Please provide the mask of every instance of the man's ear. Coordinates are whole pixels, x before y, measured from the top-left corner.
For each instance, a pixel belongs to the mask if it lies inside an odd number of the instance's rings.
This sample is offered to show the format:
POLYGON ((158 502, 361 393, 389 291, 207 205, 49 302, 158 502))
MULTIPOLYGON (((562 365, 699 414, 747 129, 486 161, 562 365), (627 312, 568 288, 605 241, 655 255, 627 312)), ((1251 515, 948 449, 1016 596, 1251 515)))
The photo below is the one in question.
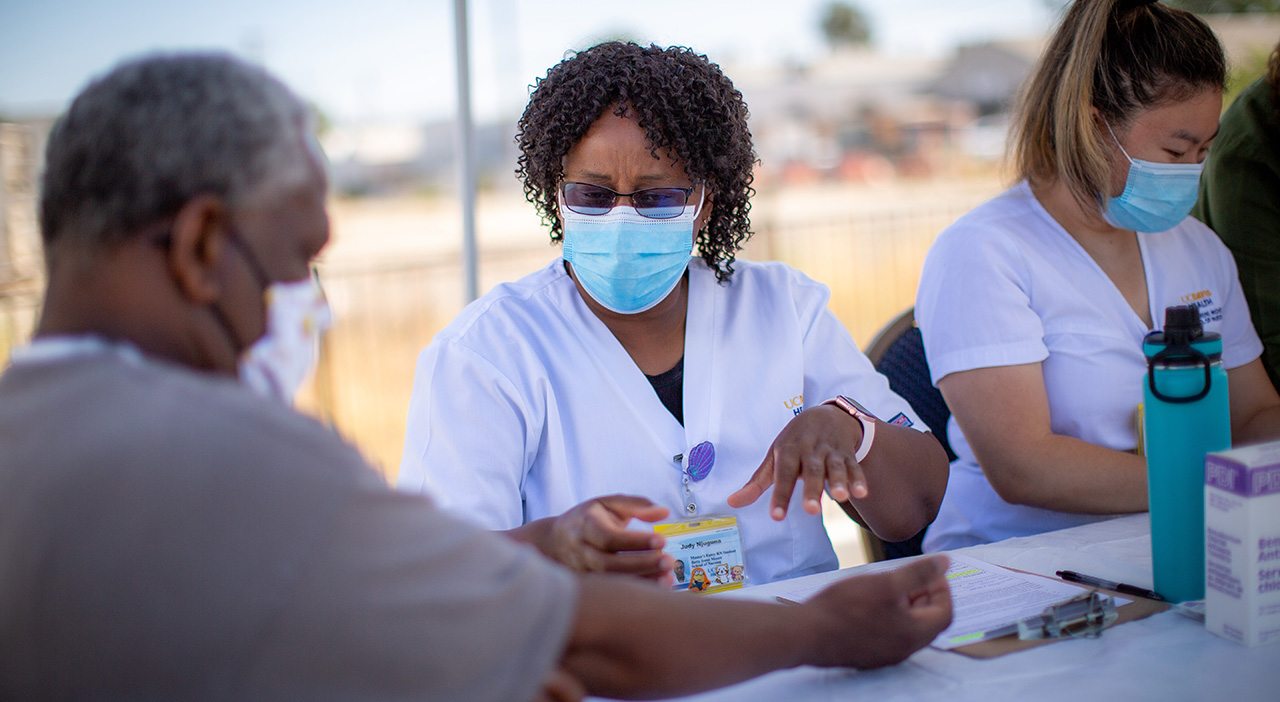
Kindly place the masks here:
POLYGON ((224 200, 217 195, 203 194, 195 197, 185 203, 174 218, 168 257, 168 267, 180 290, 193 302, 208 303, 218 299, 221 293, 219 270, 226 251, 229 214, 224 200))

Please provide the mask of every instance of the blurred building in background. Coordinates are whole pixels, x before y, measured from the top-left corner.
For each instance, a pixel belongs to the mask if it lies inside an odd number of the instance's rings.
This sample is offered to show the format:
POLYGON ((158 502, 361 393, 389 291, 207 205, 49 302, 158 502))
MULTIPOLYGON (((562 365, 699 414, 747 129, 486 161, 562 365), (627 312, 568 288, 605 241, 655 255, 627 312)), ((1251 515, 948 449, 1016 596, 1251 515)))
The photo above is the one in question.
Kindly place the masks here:
MULTIPOLYGON (((891 57, 865 47, 840 47, 814 63, 765 66, 727 63, 723 67, 745 98, 751 113, 750 122, 761 163, 756 176, 761 185, 811 182, 821 180, 868 182, 904 177, 933 177, 989 164, 999 156, 1004 113, 1040 48, 1039 39, 1018 43, 963 47, 949 60, 891 57)), ((335 125, 321 138, 331 161, 335 190, 346 195, 449 192, 455 181, 453 124, 444 122, 425 125, 393 124, 335 125)), ((475 140, 481 188, 514 189, 516 114, 501 122, 476 125, 475 140)))
MULTIPOLYGON (((751 113, 751 126, 761 161, 757 174, 758 186, 826 181, 867 182, 960 175, 991 165, 1002 156, 1009 109, 1019 86, 1044 47, 1045 37, 1028 37, 1022 40, 984 43, 959 47, 949 58, 934 59, 884 55, 868 45, 841 45, 812 63, 765 66, 747 63, 724 63, 723 68, 743 94, 751 113)), ((428 124, 337 124, 321 138, 331 159, 335 191, 349 196, 452 192, 456 183, 454 125, 447 121, 428 124)), ((1234 71, 1248 75, 1257 74, 1280 33, 1280 17, 1274 14, 1210 15, 1206 17, 1226 46, 1234 71)), ((516 190, 514 137, 517 114, 476 126, 475 143, 481 189, 516 190)))

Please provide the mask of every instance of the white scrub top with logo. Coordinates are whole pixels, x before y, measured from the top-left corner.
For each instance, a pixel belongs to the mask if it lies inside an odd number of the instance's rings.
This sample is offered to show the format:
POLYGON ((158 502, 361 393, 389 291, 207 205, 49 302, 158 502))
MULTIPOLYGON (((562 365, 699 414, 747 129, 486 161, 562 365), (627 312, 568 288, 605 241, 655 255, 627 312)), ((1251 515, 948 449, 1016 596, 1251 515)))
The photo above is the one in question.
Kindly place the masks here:
POLYGON ((663 406, 652 386, 606 326, 588 309, 560 260, 517 282, 501 285, 469 306, 425 348, 418 360, 399 479, 401 490, 430 492, 451 511, 489 529, 506 529, 563 512, 590 498, 617 493, 641 495, 671 509, 670 521, 720 513, 738 517, 749 585, 829 570, 838 564, 820 516, 805 514, 796 489, 785 521, 776 522, 768 516, 769 492, 744 509, 729 509, 725 499, 748 481, 778 433, 800 411, 841 393, 853 397, 885 421, 903 412, 919 429, 924 426, 874 369, 827 306, 829 289, 784 264, 737 261, 729 284, 720 285, 709 267, 696 257, 690 264, 683 381, 684 427, 663 406), (705 480, 685 484, 680 457, 708 440, 714 445, 716 463, 705 480))
MULTIPOLYGON (((1041 362, 1053 432, 1121 451, 1134 451, 1138 442, 1136 410, 1142 402, 1146 363, 1141 344, 1149 330, 1091 256, 1047 213, 1024 182, 966 214, 939 235, 925 260, 914 313, 921 329, 934 384, 951 372, 1041 362)), ((1137 234, 1146 276, 1151 318, 1160 329, 1166 306, 1196 304, 1206 331, 1219 332, 1224 340, 1223 365, 1230 370, 1259 357, 1263 346, 1253 328, 1229 249, 1201 222, 1188 217, 1170 231, 1137 234)), ((1063 528, 1109 517, 1067 513, 1006 503, 991 488, 953 416, 947 434, 956 455, 943 505, 924 542, 925 551, 945 550, 1063 528)))

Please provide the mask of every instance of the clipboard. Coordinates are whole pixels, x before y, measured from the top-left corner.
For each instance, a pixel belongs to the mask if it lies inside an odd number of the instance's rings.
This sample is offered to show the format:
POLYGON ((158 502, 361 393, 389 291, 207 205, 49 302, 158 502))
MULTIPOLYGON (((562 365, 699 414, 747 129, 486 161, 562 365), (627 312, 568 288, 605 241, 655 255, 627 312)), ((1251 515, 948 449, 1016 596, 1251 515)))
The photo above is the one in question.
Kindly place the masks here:
MULTIPOLYGON (((1012 653, 1053 643, 1067 639, 1057 638, 1028 640, 1020 639, 1015 633, 950 649, 954 653, 958 653, 974 659, 992 659, 1012 653)), ((1088 590, 1132 600, 1115 608, 1116 616, 1115 620, 1103 627, 1103 631, 1126 622, 1138 620, 1170 609, 1170 604, 1096 588, 1087 588, 1088 590)), ((1046 578, 1049 576, 1019 570, 1019 572, 1046 578)), ((1047 578, 1053 581, 1057 578, 1047 578)))

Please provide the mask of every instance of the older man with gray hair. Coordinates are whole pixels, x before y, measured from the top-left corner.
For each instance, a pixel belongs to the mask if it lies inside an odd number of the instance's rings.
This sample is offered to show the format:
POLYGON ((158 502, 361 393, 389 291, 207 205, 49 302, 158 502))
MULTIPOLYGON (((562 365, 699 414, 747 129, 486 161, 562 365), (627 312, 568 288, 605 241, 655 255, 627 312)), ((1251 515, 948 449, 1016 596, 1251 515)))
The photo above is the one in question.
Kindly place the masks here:
POLYGON ((0 698, 403 699, 473 700, 576 699, 585 694, 656 695, 696 691, 796 664, 874 666, 896 663, 930 640, 950 619, 942 559, 922 561, 892 573, 845 580, 801 607, 699 599, 620 575, 574 575, 506 536, 476 530, 442 513, 426 500, 393 492, 338 435, 284 404, 304 375, 327 311, 310 266, 328 239, 325 174, 304 104, 261 69, 219 55, 173 55, 130 61, 92 83, 77 97, 50 135, 40 217, 50 276, 35 341, 15 351, 0 381, 0 698), (717 644, 692 657, 670 643, 717 632, 717 644))

